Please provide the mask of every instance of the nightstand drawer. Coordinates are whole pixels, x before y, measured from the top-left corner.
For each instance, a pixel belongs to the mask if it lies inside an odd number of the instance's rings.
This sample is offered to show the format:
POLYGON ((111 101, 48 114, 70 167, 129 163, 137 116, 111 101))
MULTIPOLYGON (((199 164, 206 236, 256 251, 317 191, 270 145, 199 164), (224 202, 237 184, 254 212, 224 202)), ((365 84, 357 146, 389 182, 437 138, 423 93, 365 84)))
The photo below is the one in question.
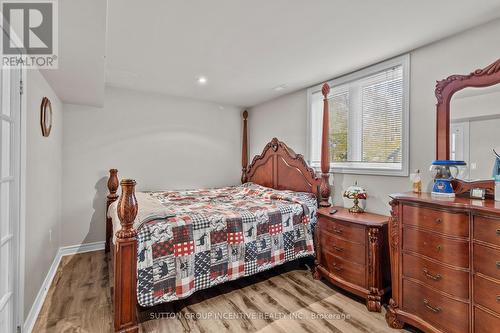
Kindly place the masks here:
POLYGON ((403 231, 403 249, 407 251, 411 251, 443 262, 452 265, 464 268, 469 268, 469 242, 465 241, 450 239, 428 232, 407 227, 405 227, 403 231))
POLYGON ((322 249, 333 253, 337 256, 347 260, 352 261, 361 265, 365 265, 365 260, 366 250, 364 245, 347 241, 327 231, 322 231, 321 243, 322 249))
POLYGON ((447 212, 433 209, 415 206, 405 205, 403 208, 403 223, 405 224, 412 225, 449 235, 463 237, 468 237, 469 233, 469 218, 468 214, 447 212))
POLYGON ((365 266, 359 265, 355 263, 342 259, 336 256, 329 252, 326 252, 325 255, 327 268, 329 272, 341 278, 346 281, 351 283, 362 287, 366 287, 365 270, 365 266))
POLYGON ((330 232, 336 236, 356 243, 365 244, 366 232, 364 227, 351 223, 349 223, 333 219, 327 219, 320 216, 318 220, 319 227, 323 230, 330 232))

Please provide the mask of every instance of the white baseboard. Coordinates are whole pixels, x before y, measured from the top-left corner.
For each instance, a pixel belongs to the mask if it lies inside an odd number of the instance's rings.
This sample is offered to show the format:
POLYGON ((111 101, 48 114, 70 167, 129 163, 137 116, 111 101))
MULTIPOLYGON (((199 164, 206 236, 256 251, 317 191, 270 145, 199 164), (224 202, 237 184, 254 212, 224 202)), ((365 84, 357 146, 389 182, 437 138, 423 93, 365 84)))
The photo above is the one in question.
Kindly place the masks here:
POLYGON ((104 250, 105 246, 105 241, 100 241, 102 242, 87 243, 79 245, 75 245, 63 247, 59 248, 59 252, 61 253, 61 256, 71 255, 79 253, 91 252, 93 251, 104 250))
POLYGON ((69 255, 94 251, 103 250, 105 246, 105 242, 103 240, 102 242, 86 243, 85 244, 60 247, 55 257, 43 282, 24 323, 22 333, 31 333, 33 329, 34 325, 42 307, 48 291, 54 278, 62 257, 69 255))

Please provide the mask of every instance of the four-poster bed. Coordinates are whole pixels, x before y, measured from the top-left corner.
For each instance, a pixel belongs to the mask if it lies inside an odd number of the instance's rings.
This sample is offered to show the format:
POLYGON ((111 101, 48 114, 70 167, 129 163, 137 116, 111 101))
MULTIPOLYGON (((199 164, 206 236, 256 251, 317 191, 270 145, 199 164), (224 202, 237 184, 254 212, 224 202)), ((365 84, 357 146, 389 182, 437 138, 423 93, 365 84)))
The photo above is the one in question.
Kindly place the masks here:
MULTIPOLYGON (((302 256, 313 254, 311 229, 310 224, 316 217, 317 205, 313 202, 312 207, 309 199, 313 194, 321 207, 328 207, 330 194, 329 179, 329 148, 328 95, 331 88, 325 83, 322 90, 324 101, 321 158, 321 179, 307 164, 302 155, 296 153, 284 143, 275 138, 264 147, 262 154, 254 157, 248 166, 247 120, 249 112, 243 111, 242 166, 241 186, 209 191, 205 190, 186 192, 157 192, 150 195, 172 209, 172 202, 179 202, 179 212, 183 213, 189 209, 197 209, 206 213, 207 206, 219 200, 223 195, 227 207, 227 197, 233 196, 239 200, 243 194, 244 200, 228 203, 235 206, 247 205, 252 212, 258 210, 257 204, 260 200, 268 206, 261 208, 269 211, 264 233, 260 224, 256 227, 257 247, 259 254, 255 261, 265 269, 302 256), (279 209, 280 219, 289 213, 293 223, 290 224, 292 238, 286 245, 286 223, 282 228, 280 220, 273 227, 273 209, 279 209), (271 257, 264 251, 266 246, 272 247, 273 251, 271 257), (206 204, 197 205, 199 201, 206 200, 206 204), (302 207, 303 211, 297 212, 297 206, 302 207)), ((167 271, 171 267, 167 260, 159 267, 151 268, 151 276, 145 277, 140 268, 144 265, 144 253, 141 242, 146 243, 144 233, 137 230, 149 228, 168 232, 174 229, 170 224, 136 225, 138 212, 141 218, 145 215, 145 208, 137 204, 144 194, 135 193, 135 180, 123 179, 120 183, 122 189, 120 197, 117 193, 119 181, 116 169, 111 169, 108 184, 106 231, 106 251, 111 251, 114 274, 113 279, 114 332, 138 332, 138 324, 136 311, 138 305, 150 304, 151 299, 137 299, 140 290, 154 285, 141 279, 155 280, 160 271, 167 271)), ((183 285, 169 285, 168 279, 154 282, 164 290, 155 289, 152 293, 155 301, 162 300, 163 291, 174 289, 174 293, 187 297, 199 282, 191 279, 187 262, 176 261, 176 265, 187 267, 185 272, 181 274, 183 285)), ((193 238, 192 230, 180 236, 186 238, 182 246, 174 251, 184 251, 198 260, 192 248, 205 245, 204 233, 198 241, 193 238)), ((238 249, 230 239, 252 237, 252 233, 243 228, 224 236, 226 248, 238 249)), ((250 275, 259 272, 248 265, 245 253, 244 268, 235 268, 238 272, 250 270, 250 275)), ((176 221, 176 228, 184 228, 187 223, 173 213, 171 221, 176 221)), ((236 278, 243 275, 234 273, 234 268, 228 268, 226 263, 225 274, 227 279, 227 274, 236 278)), ((212 257, 205 258, 213 265, 217 264, 217 257, 212 251, 212 257)), ((220 279, 219 273, 211 271, 210 279, 220 279)), ((221 237, 221 233, 215 234, 211 232, 210 237, 221 237)), ((247 244, 242 242, 243 249, 247 251, 247 244)), ((159 252, 169 252, 162 247, 159 252)), ((163 301, 170 301, 167 296, 163 301)))

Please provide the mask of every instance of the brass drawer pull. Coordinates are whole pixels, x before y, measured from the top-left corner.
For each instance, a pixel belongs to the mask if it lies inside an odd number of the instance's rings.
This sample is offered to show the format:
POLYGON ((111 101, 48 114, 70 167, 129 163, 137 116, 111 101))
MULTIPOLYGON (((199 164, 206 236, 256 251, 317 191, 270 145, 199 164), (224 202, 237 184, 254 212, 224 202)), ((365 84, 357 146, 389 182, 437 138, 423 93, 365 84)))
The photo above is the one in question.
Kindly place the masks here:
POLYGON ((334 262, 333 267, 334 269, 338 271, 341 271, 342 269, 343 268, 339 266, 335 263, 334 262))
POLYGON ((343 230, 342 232, 342 229, 340 229, 334 228, 333 231, 338 234, 342 234, 343 230))
POLYGON ((443 250, 443 246, 441 245, 437 245, 436 248, 437 252, 441 252, 443 250))
POLYGON ((499 236, 500 236, 500 229, 496 229, 496 235, 499 236))
POLYGON ((339 252, 343 252, 345 250, 342 248, 340 248, 336 246, 333 246, 334 249, 339 252))
POLYGON ((500 295, 497 295, 496 298, 497 301, 500 302, 500 295))
POLYGON ((439 307, 435 307, 431 305, 430 304, 428 300, 427 299, 423 299, 425 300, 423 301, 426 308, 430 310, 435 313, 437 313, 441 312, 441 308, 439 307))
POLYGON ((438 218, 435 220, 436 224, 440 224, 444 221, 440 218, 438 218))
POLYGON ((442 276, 439 274, 434 275, 429 272, 425 267, 423 270, 423 271, 426 277, 435 281, 437 281, 441 280, 442 276))
POLYGON ((497 269, 500 269, 500 261, 497 261, 496 264, 497 269))

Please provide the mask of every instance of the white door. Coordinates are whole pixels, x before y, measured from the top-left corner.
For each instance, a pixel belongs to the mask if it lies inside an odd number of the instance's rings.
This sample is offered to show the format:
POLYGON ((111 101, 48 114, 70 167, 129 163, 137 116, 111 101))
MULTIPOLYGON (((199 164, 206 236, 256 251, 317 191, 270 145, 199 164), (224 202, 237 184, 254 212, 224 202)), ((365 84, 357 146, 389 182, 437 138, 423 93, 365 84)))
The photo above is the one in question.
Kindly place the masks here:
POLYGON ((20 321, 17 316, 19 288, 17 281, 19 268, 19 215, 20 184, 19 180, 20 174, 20 124, 21 94, 20 87, 21 69, 1 69, 1 96, 0 125, 0 155, 1 159, 0 168, 0 286, 0 332, 15 332, 20 321))

